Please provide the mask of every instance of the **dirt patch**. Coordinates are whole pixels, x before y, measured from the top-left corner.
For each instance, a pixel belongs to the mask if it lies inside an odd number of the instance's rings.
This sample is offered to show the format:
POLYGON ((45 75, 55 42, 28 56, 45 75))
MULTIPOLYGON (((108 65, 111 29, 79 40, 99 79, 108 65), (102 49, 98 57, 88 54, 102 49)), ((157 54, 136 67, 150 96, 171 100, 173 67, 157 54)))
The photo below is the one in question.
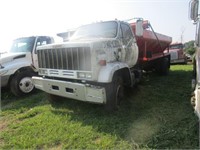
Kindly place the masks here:
POLYGON ((135 142, 141 144, 141 143, 145 143, 147 141, 155 134, 156 134, 159 129, 159 123, 154 120, 155 119, 149 118, 139 118, 141 119, 137 119, 132 126, 130 130, 128 135, 128 139, 130 139, 135 142))
MULTIPOLYGON (((0 133, 8 127, 9 122, 5 120, 1 119, 0 120, 0 133)), ((1 137, 0 139, 0 145, 3 146, 4 145, 4 141, 1 137)))
POLYGON ((4 130, 6 128, 7 128, 8 125, 8 121, 1 119, 0 122, 0 132, 4 130))

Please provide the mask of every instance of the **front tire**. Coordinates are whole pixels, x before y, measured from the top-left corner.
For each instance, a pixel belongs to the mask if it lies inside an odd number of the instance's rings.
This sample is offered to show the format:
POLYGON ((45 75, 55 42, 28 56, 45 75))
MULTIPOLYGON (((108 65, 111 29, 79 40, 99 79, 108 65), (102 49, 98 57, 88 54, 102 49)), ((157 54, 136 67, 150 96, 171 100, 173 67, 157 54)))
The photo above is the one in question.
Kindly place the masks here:
POLYGON ((32 79, 33 73, 27 72, 20 72, 16 74, 15 74, 11 80, 10 85, 11 92, 16 96, 19 96, 17 97, 32 93, 35 89, 34 85, 32 81, 32 79))
POLYGON ((114 76, 113 79, 113 81, 106 86, 106 99, 107 99, 106 101, 105 108, 107 111, 111 111, 118 110, 120 106, 120 104, 124 96, 124 92, 123 81, 121 77, 119 76, 114 76))

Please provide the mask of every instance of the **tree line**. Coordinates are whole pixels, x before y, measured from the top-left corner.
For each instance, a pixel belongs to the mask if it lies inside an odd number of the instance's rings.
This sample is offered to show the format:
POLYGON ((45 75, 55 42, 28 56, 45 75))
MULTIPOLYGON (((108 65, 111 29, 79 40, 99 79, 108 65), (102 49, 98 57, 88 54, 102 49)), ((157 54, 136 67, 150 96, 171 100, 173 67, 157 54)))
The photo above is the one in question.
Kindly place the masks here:
POLYGON ((185 43, 184 44, 184 51, 187 55, 188 54, 192 56, 195 52, 195 47, 194 42, 196 41, 192 40, 190 41, 189 41, 185 43))

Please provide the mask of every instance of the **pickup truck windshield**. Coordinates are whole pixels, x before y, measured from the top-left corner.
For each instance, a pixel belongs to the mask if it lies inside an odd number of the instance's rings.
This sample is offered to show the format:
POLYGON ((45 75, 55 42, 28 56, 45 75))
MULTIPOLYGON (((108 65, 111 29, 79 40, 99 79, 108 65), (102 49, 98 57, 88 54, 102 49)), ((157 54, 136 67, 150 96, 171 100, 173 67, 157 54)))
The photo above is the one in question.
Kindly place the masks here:
POLYGON ((10 52, 16 53, 14 52, 31 52, 33 48, 35 40, 35 37, 25 37, 27 38, 22 38, 14 40, 10 50, 10 52))
POLYGON ((80 27, 74 34, 71 39, 74 40, 74 39, 87 38, 113 38, 117 36, 117 34, 118 24, 114 21, 111 21, 107 22, 103 22, 87 25, 80 27))

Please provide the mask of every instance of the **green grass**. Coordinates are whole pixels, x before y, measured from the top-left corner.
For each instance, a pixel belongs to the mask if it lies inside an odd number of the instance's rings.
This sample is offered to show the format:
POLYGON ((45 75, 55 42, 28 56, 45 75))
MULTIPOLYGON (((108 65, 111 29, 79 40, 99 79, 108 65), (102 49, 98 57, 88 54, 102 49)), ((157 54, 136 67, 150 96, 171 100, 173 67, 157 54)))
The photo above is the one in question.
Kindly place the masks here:
POLYGON ((111 114, 106 112, 102 106, 93 104, 85 103, 73 100, 60 100, 60 103, 52 105, 48 102, 44 92, 37 92, 36 94, 17 99, 11 95, 8 91, 2 90, 2 107, 0 123, 0 149, 75 149, 162 149, 178 149, 195 149, 199 148, 199 144, 198 120, 194 113, 190 104, 191 91, 192 65, 173 65, 171 69, 169 76, 161 76, 151 73, 145 75, 140 85, 136 88, 126 92, 125 100, 122 104, 120 110, 111 114))

